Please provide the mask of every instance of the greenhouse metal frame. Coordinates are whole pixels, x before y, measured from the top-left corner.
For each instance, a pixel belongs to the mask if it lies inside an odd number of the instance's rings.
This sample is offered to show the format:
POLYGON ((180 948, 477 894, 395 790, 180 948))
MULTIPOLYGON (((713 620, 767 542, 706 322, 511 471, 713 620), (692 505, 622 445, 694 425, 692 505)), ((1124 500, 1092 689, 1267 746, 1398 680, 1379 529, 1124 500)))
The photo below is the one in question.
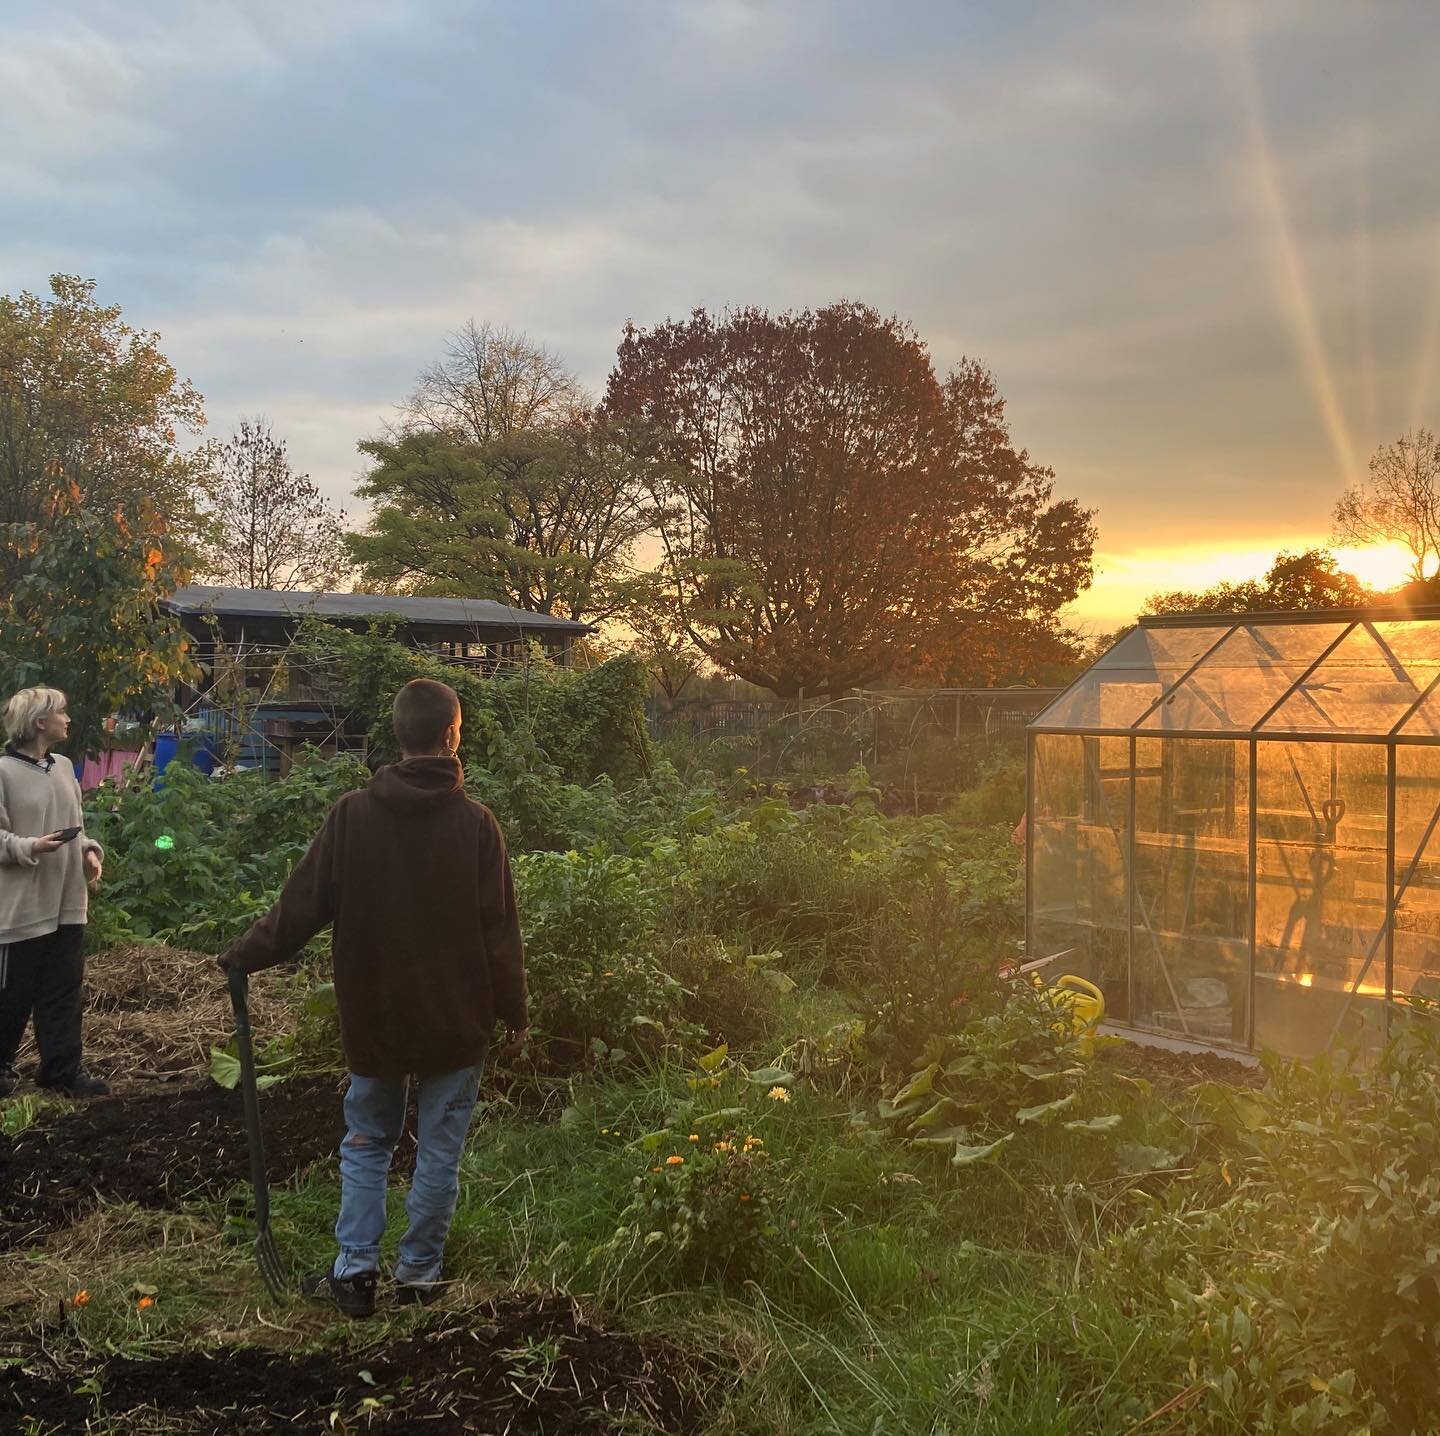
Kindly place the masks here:
POLYGON ((1210 1047, 1310 1055, 1340 1039, 1376 1046, 1414 997, 1440 997, 1440 841, 1431 845, 1440 824, 1440 607, 1217 615, 1145 617, 1039 715, 1027 730, 1026 950, 1029 957, 1094 980, 1105 993, 1109 1018, 1121 1026, 1210 1047))

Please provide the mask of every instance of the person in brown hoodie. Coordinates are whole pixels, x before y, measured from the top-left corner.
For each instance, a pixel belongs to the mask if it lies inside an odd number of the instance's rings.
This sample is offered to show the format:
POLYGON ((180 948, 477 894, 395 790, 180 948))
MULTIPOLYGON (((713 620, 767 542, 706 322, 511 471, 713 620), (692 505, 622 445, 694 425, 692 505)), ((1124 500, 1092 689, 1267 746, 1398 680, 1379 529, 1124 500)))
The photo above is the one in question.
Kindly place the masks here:
POLYGON ((380 769, 365 788, 340 798, 272 908, 218 959, 222 968, 252 972, 293 959, 316 933, 332 925, 334 974, 342 1041, 351 1077, 344 1102, 347 1132, 340 1149, 341 1199, 336 1231, 339 1252, 330 1269, 306 1281, 305 1293, 358 1317, 374 1312, 380 1247, 386 1224, 386 1180, 394 1147, 403 1129, 409 1076, 417 1077, 418 1151, 394 1276, 400 1301, 431 1302, 441 1291, 443 1250, 459 1194, 458 1166, 497 1019, 507 1028, 507 1050, 518 1051, 528 1033, 526 981, 521 933, 504 839, 493 813, 465 795, 458 751, 462 718, 455 690, 431 679, 406 683, 393 702, 393 726, 403 761, 380 769))

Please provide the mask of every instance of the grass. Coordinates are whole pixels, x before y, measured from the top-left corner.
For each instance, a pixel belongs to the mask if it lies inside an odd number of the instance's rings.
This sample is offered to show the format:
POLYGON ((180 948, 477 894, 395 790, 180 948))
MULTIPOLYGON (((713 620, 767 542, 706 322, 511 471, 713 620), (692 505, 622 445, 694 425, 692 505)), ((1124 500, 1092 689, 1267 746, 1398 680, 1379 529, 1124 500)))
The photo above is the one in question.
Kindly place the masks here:
MULTIPOLYGON (((508 1289, 560 1288, 633 1328, 661 1333, 715 1361, 714 1436, 781 1431, 796 1433, 1102 1432, 1126 1429, 1184 1389, 1186 1377, 1154 1312, 1125 1312, 1096 1264, 1107 1236, 1133 1209, 1134 1178, 1116 1178, 1104 1140, 1054 1129, 1038 1135, 1018 1161, 959 1170, 858 1120, 855 1093, 801 1089, 784 1105, 745 1085, 697 1100, 685 1081, 695 1068, 676 1061, 626 1078, 576 1077, 558 1119, 523 1121, 503 1107, 478 1119, 466 1155, 447 1261, 459 1289, 446 1305, 463 1306, 508 1289), (762 1136, 779 1182, 777 1259, 748 1284, 668 1285, 662 1271, 619 1268, 604 1252, 650 1159, 638 1140, 670 1124, 681 1131, 708 1102, 745 1106, 745 1129, 762 1136)), ((106 1206, 12 1267, 0 1284, 0 1306, 35 1303, 42 1312, 62 1309, 80 1348, 89 1353, 160 1354, 180 1346, 243 1342, 283 1348, 372 1342, 426 1320, 416 1309, 383 1311, 379 1323, 352 1326, 300 1301, 268 1302, 252 1269, 248 1240, 218 1200, 177 1215, 106 1206), (136 1297, 153 1292, 154 1304, 141 1312, 136 1297)), ((335 1166, 327 1161, 272 1195, 272 1220, 284 1258, 296 1274, 328 1264, 339 1190, 335 1166)), ((1090 1103, 1124 1113, 1124 1136, 1162 1146, 1177 1120, 1144 1084, 1108 1078, 1090 1103)), ((838 1015, 833 991, 784 999, 797 1031, 832 1024, 838 1015)), ((390 1252, 404 1224, 402 1189, 391 1195, 390 1252)))

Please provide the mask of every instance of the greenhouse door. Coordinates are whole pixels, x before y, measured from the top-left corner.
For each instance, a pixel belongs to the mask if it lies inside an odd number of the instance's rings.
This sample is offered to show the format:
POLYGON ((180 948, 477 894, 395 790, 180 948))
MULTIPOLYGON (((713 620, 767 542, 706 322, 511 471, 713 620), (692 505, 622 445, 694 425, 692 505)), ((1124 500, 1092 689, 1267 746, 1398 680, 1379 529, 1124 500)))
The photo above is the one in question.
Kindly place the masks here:
POLYGON ((1131 1025, 1170 1036, 1217 1045, 1247 1045, 1249 1028, 1249 741, 1172 737, 1136 738, 1131 923, 1132 982, 1130 1014, 1131 1025))

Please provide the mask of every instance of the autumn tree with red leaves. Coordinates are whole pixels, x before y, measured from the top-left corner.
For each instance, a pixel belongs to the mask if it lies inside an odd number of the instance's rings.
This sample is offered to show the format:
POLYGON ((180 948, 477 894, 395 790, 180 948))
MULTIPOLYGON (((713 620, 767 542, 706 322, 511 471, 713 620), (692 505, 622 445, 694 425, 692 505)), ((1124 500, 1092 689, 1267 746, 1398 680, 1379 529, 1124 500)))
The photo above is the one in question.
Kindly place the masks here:
POLYGON ((776 316, 752 306, 713 317, 703 310, 648 330, 626 326, 603 409, 642 449, 659 519, 663 564, 682 627, 714 664, 780 695, 831 694, 884 679, 986 682, 1064 647, 1057 611, 1086 587, 1092 577, 1093 515, 1073 501, 1053 499, 1053 473, 1013 446, 993 376, 969 358, 941 380, 913 327, 858 303, 844 303, 776 316))

